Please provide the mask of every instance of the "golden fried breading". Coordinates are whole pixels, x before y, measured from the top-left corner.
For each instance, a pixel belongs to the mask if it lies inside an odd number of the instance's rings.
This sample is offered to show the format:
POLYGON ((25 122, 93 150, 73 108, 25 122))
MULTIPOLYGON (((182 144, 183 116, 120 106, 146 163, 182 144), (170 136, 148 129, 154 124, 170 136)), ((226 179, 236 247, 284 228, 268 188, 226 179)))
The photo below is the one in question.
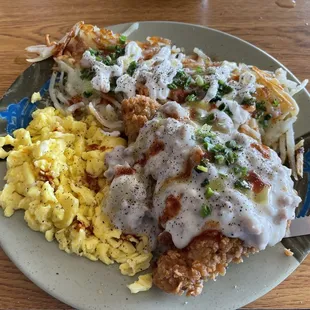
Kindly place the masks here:
POLYGON ((180 295, 186 292, 187 296, 196 296, 201 293, 203 286, 203 280, 210 279, 214 279, 219 275, 225 275, 227 265, 231 262, 239 263, 242 262, 242 256, 247 256, 258 251, 253 248, 244 247, 243 242, 239 239, 229 238, 222 235, 219 231, 212 231, 207 231, 195 238, 185 249, 173 249, 160 256, 153 271, 153 281, 155 285, 166 292, 180 295))
POLYGON ((122 111, 125 128, 125 134, 128 136, 129 142, 133 142, 137 137, 139 133, 140 128, 142 128, 146 122, 152 118, 160 106, 160 105, 157 101, 145 96, 137 95, 137 96, 126 99, 122 101, 122 111))

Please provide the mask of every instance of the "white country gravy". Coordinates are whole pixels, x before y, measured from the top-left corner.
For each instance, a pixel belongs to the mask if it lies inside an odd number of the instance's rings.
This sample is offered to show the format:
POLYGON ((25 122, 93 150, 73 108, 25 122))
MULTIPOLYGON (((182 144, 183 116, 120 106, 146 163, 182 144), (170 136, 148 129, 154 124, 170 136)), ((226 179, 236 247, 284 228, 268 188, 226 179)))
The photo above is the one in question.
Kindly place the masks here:
POLYGON ((164 105, 153 119, 147 122, 141 130, 137 140, 127 148, 117 147, 105 157, 108 168, 105 175, 112 182, 104 209, 118 228, 127 233, 145 233, 149 235, 154 245, 160 227, 169 232, 176 247, 183 248, 196 236, 206 229, 214 229, 219 230, 228 237, 239 238, 244 241, 246 246, 253 246, 260 250, 277 243, 284 237, 288 220, 293 219, 295 209, 301 200, 294 191, 289 169, 282 165, 276 152, 257 143, 254 139, 237 131, 230 119, 224 112, 216 111, 213 129, 204 125, 202 132, 199 126, 190 120, 188 110, 173 102, 169 102, 164 105))

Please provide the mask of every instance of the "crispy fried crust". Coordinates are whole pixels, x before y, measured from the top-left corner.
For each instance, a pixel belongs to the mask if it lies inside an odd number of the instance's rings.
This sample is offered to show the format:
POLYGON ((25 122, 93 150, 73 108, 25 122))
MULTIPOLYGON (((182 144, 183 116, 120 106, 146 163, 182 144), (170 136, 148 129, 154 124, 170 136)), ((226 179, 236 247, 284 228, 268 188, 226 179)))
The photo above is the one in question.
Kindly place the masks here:
POLYGON ((242 256, 247 256, 258 251, 253 248, 248 248, 243 246, 243 242, 239 239, 228 238, 216 231, 208 231, 196 238, 184 249, 173 249, 160 256, 153 271, 153 281, 156 286, 168 293, 182 295, 185 291, 187 296, 196 296, 201 293, 203 286, 203 280, 210 279, 214 279, 219 275, 225 275, 227 265, 231 262, 239 263, 242 262, 242 256))
POLYGON ((140 128, 142 128, 147 121, 152 118, 160 106, 158 102, 148 97, 140 95, 135 96, 122 101, 122 111, 125 128, 125 134, 128 136, 129 142, 133 142, 137 137, 139 133, 140 128))

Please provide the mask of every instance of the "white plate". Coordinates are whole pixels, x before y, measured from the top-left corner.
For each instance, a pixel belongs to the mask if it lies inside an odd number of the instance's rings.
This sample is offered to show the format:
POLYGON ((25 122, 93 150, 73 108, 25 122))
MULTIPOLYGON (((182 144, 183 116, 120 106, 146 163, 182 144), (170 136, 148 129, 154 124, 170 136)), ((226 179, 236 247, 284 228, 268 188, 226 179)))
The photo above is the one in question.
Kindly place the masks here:
MULTIPOLYGON (((10 258, 24 274, 45 291, 75 308, 82 309, 134 309, 139 310, 178 309, 183 308, 188 310, 195 309, 235 309, 245 305, 268 292, 286 278, 300 263, 309 251, 310 247, 309 239, 301 238, 287 241, 298 254, 294 257, 286 257, 283 252, 284 246, 279 244, 247 259, 242 264, 230 266, 225 277, 220 277, 216 282, 210 281, 206 283, 202 294, 195 298, 178 297, 166 294, 155 288, 149 291, 135 295, 131 295, 125 284, 131 283, 136 279, 120 275, 117 265, 107 266, 99 262, 92 262, 84 258, 66 254, 58 249, 56 242, 49 243, 45 241, 43 234, 31 231, 23 219, 23 213, 19 212, 9 219, 5 218, 0 211, 0 235, 1 245, 10 258)), ((169 38, 179 47, 185 47, 188 53, 195 47, 201 48, 209 55, 216 58, 256 65, 262 69, 273 70, 283 66, 269 55, 252 45, 237 38, 212 29, 194 25, 170 22, 142 22, 138 30, 129 39, 143 40, 150 35, 156 35, 169 38)), ((9 104, 20 100, 41 88, 50 73, 51 61, 47 61, 32 65, 12 86, 0 103, 0 111, 9 104), (37 78, 32 79, 33 85, 23 83, 24 78, 30 76, 37 78)), ((296 98, 302 110, 295 128, 297 137, 307 132, 307 124, 310 117, 310 97, 306 91, 302 91, 296 98)), ((128 28, 129 24, 108 27, 114 31, 123 31, 128 28)), ((3 160, 0 164, 0 173, 3 177, 5 173, 5 164, 3 160)), ((3 121, 0 125, 0 132, 5 127, 3 121)), ((290 78, 297 80, 294 76, 290 74, 290 78)))

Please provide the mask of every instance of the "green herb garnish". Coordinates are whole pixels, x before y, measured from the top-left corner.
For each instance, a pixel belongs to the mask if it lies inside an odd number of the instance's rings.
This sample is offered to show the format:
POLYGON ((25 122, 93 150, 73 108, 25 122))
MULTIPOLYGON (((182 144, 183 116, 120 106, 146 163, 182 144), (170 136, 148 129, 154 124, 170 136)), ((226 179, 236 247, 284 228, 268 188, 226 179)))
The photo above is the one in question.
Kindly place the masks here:
POLYGON ((202 88, 204 91, 208 91, 208 90, 210 87, 210 83, 205 83, 202 87, 202 88))
POLYGON ((209 183, 209 181, 206 177, 206 180, 205 178, 201 184, 201 187, 204 187, 208 185, 209 183))
POLYGON ((210 113, 204 120, 206 124, 211 125, 214 123, 215 119, 215 115, 214 113, 210 113))
POLYGON ((274 99, 272 103, 273 106, 278 107, 280 103, 279 102, 277 99, 274 99))
POLYGON ((236 141, 234 140, 230 140, 226 142, 225 145, 227 147, 233 150, 234 151, 238 151, 242 150, 242 146, 238 145, 236 141))
POLYGON ((230 86, 224 83, 226 82, 219 80, 218 83, 219 85, 217 95, 219 97, 221 97, 227 94, 228 94, 233 91, 233 88, 230 86))
POLYGON ((233 114, 229 108, 227 107, 225 103, 221 103, 218 108, 219 110, 225 112, 228 116, 232 117, 230 116, 233 116, 233 114))
POLYGON ((252 106, 255 104, 255 98, 251 97, 253 98, 244 98, 242 102, 241 101, 241 105, 252 106))
POLYGON ((238 165, 234 167, 233 170, 234 174, 238 177, 240 178, 244 178, 247 174, 248 171, 246 167, 243 167, 239 165, 238 165))
POLYGON ((119 40, 119 41, 121 44, 125 44, 127 39, 127 37, 123 35, 120 35, 119 40))
POLYGON ((88 49, 90 53, 92 56, 96 56, 99 55, 99 51, 94 49, 90 47, 89 49, 88 49))
POLYGON ((241 179, 240 179, 236 181, 235 180, 234 187, 237 189, 244 190, 251 189, 251 186, 249 182, 245 180, 241 179))
POLYGON ((169 87, 167 88, 174 89, 180 88, 184 89, 188 88, 192 80, 191 81, 191 77, 182 70, 179 70, 176 75, 173 79, 173 81, 172 83, 167 85, 169 87))
POLYGON ((84 97, 87 98, 91 97, 93 93, 91 92, 93 91, 85 91, 83 94, 84 97))
POLYGON ((237 159, 238 159, 238 155, 234 152, 232 151, 228 151, 226 157, 226 164, 229 165, 234 164, 237 159))
POLYGON ((256 110, 260 111, 264 111, 265 112, 266 110, 265 101, 259 101, 261 102, 256 102, 256 110))
POLYGON ((198 86, 202 87, 204 84, 205 83, 203 78, 199 75, 197 77, 196 75, 195 81, 198 86))
POLYGON ((91 68, 83 68, 81 71, 80 78, 83 80, 91 80, 95 77, 96 73, 96 71, 91 68))
POLYGON ((200 74, 204 71, 203 70, 202 68, 198 66, 198 67, 195 68, 196 73, 200 74))
POLYGON ((212 187, 207 187, 205 193, 205 198, 208 199, 213 196, 214 192, 211 188, 212 187))
POLYGON ((200 213, 203 218, 204 218, 211 215, 212 211, 210 207, 204 204, 201 206, 201 210, 200 213))
POLYGON ((225 160, 225 156, 220 154, 219 155, 215 155, 214 158, 216 163, 219 164, 224 164, 225 160))
POLYGON ((203 126, 195 131, 195 135, 196 139, 200 142, 212 142, 208 140, 211 140, 216 135, 212 130, 212 126, 208 125, 209 124, 204 124, 203 126))
POLYGON ((197 101, 197 96, 195 94, 192 94, 188 95, 185 99, 186 102, 192 102, 197 101))
POLYGON ((136 61, 132 61, 128 67, 127 72, 131 77, 133 75, 136 68, 137 68, 137 64, 136 61))
POLYGON ((202 165, 197 165, 195 168, 196 172, 200 173, 203 172, 208 172, 208 168, 202 165))

